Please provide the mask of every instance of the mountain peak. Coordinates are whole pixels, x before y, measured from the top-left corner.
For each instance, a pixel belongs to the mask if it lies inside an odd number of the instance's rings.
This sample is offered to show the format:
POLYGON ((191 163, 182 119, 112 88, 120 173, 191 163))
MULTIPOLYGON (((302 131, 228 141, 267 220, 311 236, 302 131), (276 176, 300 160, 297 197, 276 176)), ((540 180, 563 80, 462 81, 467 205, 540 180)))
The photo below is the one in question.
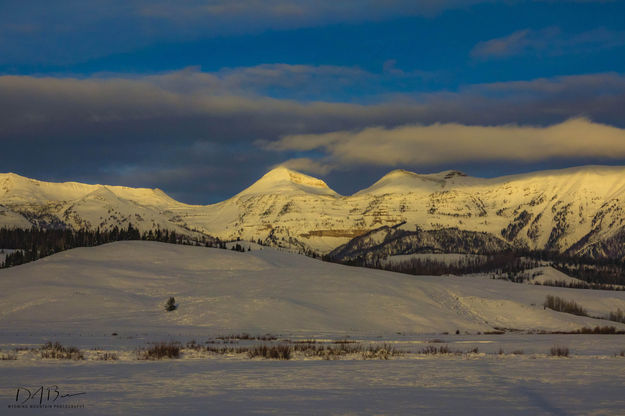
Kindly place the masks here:
POLYGON ((430 192, 434 192, 447 185, 448 181, 454 183, 456 179, 468 177, 465 173, 457 170, 449 170, 431 174, 420 174, 402 169, 396 169, 389 172, 371 186, 354 194, 357 195, 373 194, 377 195, 397 193, 406 193, 418 190, 426 190, 430 192))
POLYGON ((442 175, 445 180, 461 177, 467 177, 469 176, 465 173, 458 170, 447 170, 449 171, 444 171, 439 173, 438 175, 442 175))
POLYGON ((281 193, 303 193, 319 195, 338 196, 338 194, 334 191, 323 181, 317 178, 295 171, 283 166, 278 166, 267 173, 252 185, 237 195, 281 193))

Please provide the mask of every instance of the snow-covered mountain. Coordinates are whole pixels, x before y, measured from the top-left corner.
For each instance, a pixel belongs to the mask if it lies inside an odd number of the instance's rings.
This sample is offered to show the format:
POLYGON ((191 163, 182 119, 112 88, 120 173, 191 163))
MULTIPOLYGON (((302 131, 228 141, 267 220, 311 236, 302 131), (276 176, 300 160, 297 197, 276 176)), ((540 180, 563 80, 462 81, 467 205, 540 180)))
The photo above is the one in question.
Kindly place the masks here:
POLYGON ((0 175, 0 226, 28 228, 32 225, 46 227, 61 227, 97 229, 109 229, 115 226, 126 226, 129 222, 143 231, 157 228, 175 230, 181 232, 190 232, 182 225, 171 222, 172 214, 169 209, 180 206, 187 206, 174 200, 158 189, 133 188, 117 186, 91 185, 72 182, 62 183, 54 183, 39 181, 9 173, 0 175))
POLYGON ((504 246, 559 250, 602 257, 623 257, 625 236, 625 167, 587 166, 487 179, 470 177, 456 170, 424 175, 401 170, 392 171, 371 186, 350 196, 339 195, 320 180, 282 167, 272 170, 248 188, 228 200, 208 206, 187 205, 173 200, 159 190, 67 183, 60 184, 41 182, 11 174, 0 174, 0 225, 20 226, 41 225, 99 228, 125 225, 130 222, 141 230, 160 228, 189 233, 193 230, 224 239, 262 240, 266 243, 326 253, 357 237, 378 229, 377 238, 384 240, 384 230, 396 230, 398 223, 405 230, 437 231, 451 228, 478 233, 486 233, 504 246))

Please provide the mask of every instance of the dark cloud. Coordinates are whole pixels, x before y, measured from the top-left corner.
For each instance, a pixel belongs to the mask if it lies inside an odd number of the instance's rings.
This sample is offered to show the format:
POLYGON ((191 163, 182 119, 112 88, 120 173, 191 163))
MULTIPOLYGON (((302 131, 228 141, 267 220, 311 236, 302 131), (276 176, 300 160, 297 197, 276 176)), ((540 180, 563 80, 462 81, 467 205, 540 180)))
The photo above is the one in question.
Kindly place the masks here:
POLYGON ((358 131, 373 127, 389 130, 407 124, 457 123, 469 126, 516 124, 542 126, 560 123, 571 118, 583 116, 595 122, 623 128, 622 110, 625 106, 625 76, 615 73, 599 74, 466 86, 457 91, 414 95, 383 96, 370 105, 272 98, 262 94, 274 84, 296 89, 302 84, 330 88, 345 82, 345 74, 366 79, 373 75, 353 68, 323 67, 300 67, 270 65, 208 73, 191 70, 145 76, 90 77, 85 79, 17 76, 0 76, 0 165, 6 170, 48 180, 80 180, 91 182, 158 187, 187 202, 202 203, 213 202, 237 192, 273 165, 292 159, 291 165, 315 173, 328 173, 325 153, 309 148, 284 148, 280 151, 266 149, 285 136, 319 134, 340 131, 358 131))

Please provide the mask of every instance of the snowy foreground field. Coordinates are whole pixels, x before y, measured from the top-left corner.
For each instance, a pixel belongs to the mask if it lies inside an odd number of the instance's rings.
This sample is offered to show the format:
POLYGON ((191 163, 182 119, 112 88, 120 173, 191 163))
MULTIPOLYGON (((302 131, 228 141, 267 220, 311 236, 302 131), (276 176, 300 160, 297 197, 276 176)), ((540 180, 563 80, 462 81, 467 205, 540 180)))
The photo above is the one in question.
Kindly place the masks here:
POLYGON ((582 290, 525 285, 474 277, 418 277, 332 264, 268 248, 244 252, 143 242, 120 242, 93 248, 74 249, 22 266, 0 271, 0 414, 68 413, 73 414, 336 414, 625 415, 625 335, 551 334, 608 325, 625 330, 625 325, 599 319, 620 308, 625 311, 625 292, 582 290), (585 307, 592 318, 545 310, 542 305, 547 294, 573 300, 585 307), (176 358, 154 359, 146 353, 159 342, 176 348, 176 358), (252 352, 262 348, 288 348, 288 360, 268 359, 252 352), (165 312, 164 303, 171 296, 176 298, 177 311, 165 312), (568 356, 551 355, 553 351, 568 352, 568 356))

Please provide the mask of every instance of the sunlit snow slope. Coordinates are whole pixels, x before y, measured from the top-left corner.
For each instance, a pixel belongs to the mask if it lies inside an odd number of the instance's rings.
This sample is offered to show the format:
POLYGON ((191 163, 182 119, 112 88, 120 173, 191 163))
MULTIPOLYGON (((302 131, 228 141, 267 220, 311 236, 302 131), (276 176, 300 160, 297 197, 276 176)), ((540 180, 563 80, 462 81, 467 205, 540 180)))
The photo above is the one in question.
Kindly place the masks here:
POLYGON ((208 206, 195 206, 178 203, 159 190, 67 183, 60 184, 41 182, 10 174, 0 174, 0 225, 19 226, 58 224, 74 227, 106 228, 125 225, 129 222, 143 231, 159 227, 189 233, 194 230, 224 239, 262 240, 268 244, 326 253, 358 236, 381 227, 404 223, 403 230, 437 230, 449 228, 487 233, 507 245, 532 249, 570 250, 574 254, 621 258, 625 257, 625 167, 588 166, 584 167, 487 179, 469 177, 456 170, 424 175, 401 170, 392 171, 370 187, 349 196, 341 196, 328 187, 323 181, 282 167, 272 170, 248 188, 228 200, 208 206))
POLYGON ((625 309, 625 292, 580 290, 515 284, 503 281, 465 277, 417 277, 376 270, 341 266, 270 248, 242 253, 226 250, 148 242, 118 242, 96 247, 68 250, 25 265, 0 270, 0 329, 4 331, 37 330, 67 331, 72 333, 155 332, 200 331, 205 334, 231 332, 322 334, 362 333, 391 334, 396 332, 419 333, 440 333, 446 331, 482 331, 498 327, 522 329, 571 330, 586 326, 605 325, 612 322, 545 310, 542 305, 546 295, 551 294, 577 301, 593 315, 603 316, 618 308, 625 309), (165 312, 164 305, 169 296, 174 296, 179 306, 175 312, 165 312))

